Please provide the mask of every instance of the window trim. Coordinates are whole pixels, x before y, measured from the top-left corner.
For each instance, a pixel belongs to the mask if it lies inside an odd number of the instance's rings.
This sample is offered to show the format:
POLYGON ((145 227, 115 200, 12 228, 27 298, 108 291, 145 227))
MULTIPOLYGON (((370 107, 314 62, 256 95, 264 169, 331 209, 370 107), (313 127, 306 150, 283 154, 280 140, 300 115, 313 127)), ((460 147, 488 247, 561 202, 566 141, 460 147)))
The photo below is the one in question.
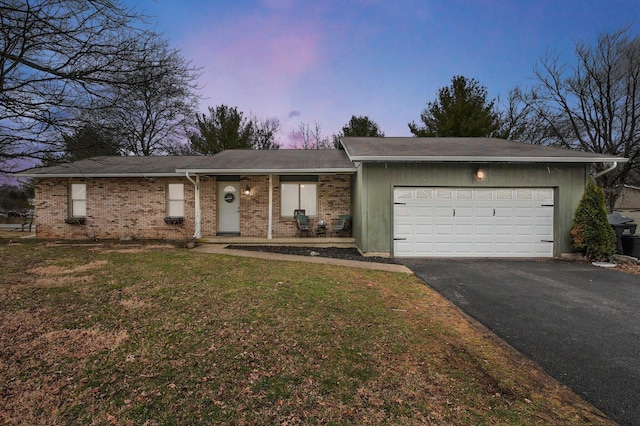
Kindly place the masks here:
POLYGON ((70 183, 68 187, 68 218, 73 219, 79 219, 86 218, 87 204, 87 187, 86 183, 70 183), (74 186, 84 186, 84 198, 74 198, 74 186), (76 213, 75 202, 84 202, 84 215, 76 214, 76 213))
POLYGON ((284 219, 293 219, 293 210, 297 209, 310 210, 304 206, 299 203, 301 202, 300 189, 302 185, 313 185, 315 188, 315 214, 307 214, 307 216, 314 218, 318 218, 318 198, 319 200, 318 190, 319 186, 317 181, 311 180, 299 180, 295 181, 280 181, 280 217, 284 219), (298 198, 297 207, 291 210, 291 213, 285 214, 283 210, 283 198, 284 193, 283 186, 285 185, 297 185, 298 189, 298 198))
POLYGON ((185 191, 185 184, 182 182, 169 182, 166 186, 166 217, 177 218, 184 218, 186 208, 185 191), (170 198, 171 194, 170 187, 172 185, 180 185, 182 188, 182 198, 174 198, 176 199, 170 198), (170 214, 171 210, 171 205, 175 202, 182 202, 182 215, 177 216, 170 214))

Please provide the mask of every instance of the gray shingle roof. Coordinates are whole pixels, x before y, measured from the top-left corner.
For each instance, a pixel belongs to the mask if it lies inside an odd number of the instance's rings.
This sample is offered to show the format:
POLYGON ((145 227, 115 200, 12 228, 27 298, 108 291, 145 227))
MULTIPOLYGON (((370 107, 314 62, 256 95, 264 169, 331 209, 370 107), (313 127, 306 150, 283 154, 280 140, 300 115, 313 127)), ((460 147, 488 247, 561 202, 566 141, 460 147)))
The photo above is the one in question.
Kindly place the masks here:
POLYGON ((302 150, 283 149, 279 150, 226 150, 199 164, 193 163, 188 167, 180 168, 179 171, 187 171, 195 173, 228 174, 249 174, 272 173, 288 174, 309 173, 355 173, 356 169, 354 165, 349 159, 344 151, 332 149, 328 150, 302 150))
POLYGON ((576 162, 580 163, 601 162, 627 162, 625 158, 608 155, 595 154, 579 151, 548 147, 493 138, 431 138, 397 137, 374 138, 368 137, 361 138, 353 137, 344 137, 341 141, 351 161, 426 162, 576 162))
POLYGON ((228 150, 213 156, 167 156, 145 157, 96 157, 56 166, 36 168, 17 174, 19 176, 44 177, 129 177, 184 176, 185 172, 217 174, 249 174, 268 173, 291 174, 318 173, 355 173, 355 167, 343 151, 339 150, 228 150))
POLYGON ((71 163, 67 163, 55 166, 34 168, 16 175, 20 176, 47 177, 103 177, 178 176, 176 169, 187 166, 193 162, 203 158, 192 156, 171 156, 141 157, 131 156, 127 157, 117 156, 104 156, 81 160, 71 163))
POLYGON ((111 157, 96 157, 56 166, 31 169, 16 175, 36 177, 129 177, 182 176, 186 173, 223 174, 257 174, 356 173, 354 162, 368 161, 403 162, 576 162, 580 163, 603 162, 627 162, 625 158, 554 148, 490 138, 422 138, 406 137, 360 138, 345 137, 341 141, 346 150, 226 150, 214 156, 111 157))

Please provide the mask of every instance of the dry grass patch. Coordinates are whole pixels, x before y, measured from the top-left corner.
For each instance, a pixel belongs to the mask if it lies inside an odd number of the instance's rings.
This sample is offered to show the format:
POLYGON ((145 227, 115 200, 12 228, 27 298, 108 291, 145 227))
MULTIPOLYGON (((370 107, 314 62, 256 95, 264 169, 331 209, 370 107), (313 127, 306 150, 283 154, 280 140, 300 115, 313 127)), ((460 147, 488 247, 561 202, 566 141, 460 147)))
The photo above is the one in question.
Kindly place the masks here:
POLYGON ((102 247, 101 251, 108 253, 128 253, 133 254, 146 252, 150 250, 172 250, 176 248, 174 245, 168 244, 129 244, 125 245, 114 245, 107 248, 102 247))
POLYGON ((86 264, 76 265, 69 267, 59 266, 55 265, 41 266, 25 270, 27 274, 32 274, 42 276, 55 276, 73 274, 92 270, 103 267, 109 263, 105 260, 100 260, 98 261, 94 261, 86 264))
POLYGON ((112 350, 118 347, 128 337, 127 332, 123 330, 116 332, 107 332, 103 330, 90 329, 86 330, 82 329, 65 329, 54 331, 40 335, 31 342, 26 349, 26 351, 48 363, 52 363, 59 362, 65 359, 80 359, 105 350, 112 350))

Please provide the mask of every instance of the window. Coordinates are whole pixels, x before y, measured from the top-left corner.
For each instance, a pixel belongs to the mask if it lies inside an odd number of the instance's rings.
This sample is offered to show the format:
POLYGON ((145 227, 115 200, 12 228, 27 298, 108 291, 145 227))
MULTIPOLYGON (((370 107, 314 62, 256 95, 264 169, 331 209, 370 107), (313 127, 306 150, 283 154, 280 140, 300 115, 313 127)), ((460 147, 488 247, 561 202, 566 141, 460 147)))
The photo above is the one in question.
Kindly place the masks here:
POLYGON ((168 184, 167 191, 167 217, 184 217, 184 184, 180 183, 179 184, 174 183, 168 184))
POLYGON ((69 187, 69 216, 73 218, 86 217, 86 184, 71 184, 69 187))
POLYGON ((281 183, 281 217, 292 217, 295 209, 304 209, 307 216, 317 216, 317 183, 281 183))

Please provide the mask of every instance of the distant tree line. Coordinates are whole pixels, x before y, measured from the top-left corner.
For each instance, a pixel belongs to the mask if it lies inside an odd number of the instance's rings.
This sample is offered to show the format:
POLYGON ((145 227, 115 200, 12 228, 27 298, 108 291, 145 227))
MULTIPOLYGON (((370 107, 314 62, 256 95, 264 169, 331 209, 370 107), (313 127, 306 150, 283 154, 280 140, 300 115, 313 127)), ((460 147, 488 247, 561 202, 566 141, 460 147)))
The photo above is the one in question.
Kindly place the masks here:
POLYGON ((12 211, 19 212, 33 208, 32 207, 29 201, 34 198, 34 189, 32 185, 22 185, 18 187, 12 185, 6 184, 0 186, 0 210, 3 214, 7 214, 12 211))

